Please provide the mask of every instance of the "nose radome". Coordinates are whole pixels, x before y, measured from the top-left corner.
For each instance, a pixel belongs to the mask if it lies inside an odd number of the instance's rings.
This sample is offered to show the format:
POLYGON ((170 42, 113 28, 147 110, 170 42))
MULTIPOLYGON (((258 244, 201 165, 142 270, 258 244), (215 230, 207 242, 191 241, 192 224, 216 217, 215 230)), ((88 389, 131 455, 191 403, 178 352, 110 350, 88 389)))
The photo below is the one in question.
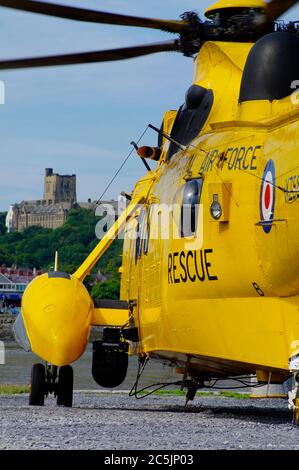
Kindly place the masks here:
POLYGON ((78 359, 84 352, 88 341, 93 312, 93 303, 85 286, 75 277, 69 274, 60 272, 49 272, 34 279, 25 290, 22 300, 22 314, 32 351, 47 362, 59 366, 71 363, 78 359))

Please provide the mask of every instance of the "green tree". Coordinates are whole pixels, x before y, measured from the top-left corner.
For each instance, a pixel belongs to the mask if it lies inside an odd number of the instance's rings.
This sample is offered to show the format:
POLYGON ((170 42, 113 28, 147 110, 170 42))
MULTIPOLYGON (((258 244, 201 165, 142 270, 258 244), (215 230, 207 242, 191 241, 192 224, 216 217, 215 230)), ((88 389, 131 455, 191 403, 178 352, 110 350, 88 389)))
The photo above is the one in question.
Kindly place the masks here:
POLYGON ((91 294, 93 298, 102 299, 110 299, 115 300, 119 299, 120 282, 118 278, 113 278, 106 281, 100 283, 100 282, 96 283, 93 287, 91 291, 91 294))
POLYGON ((6 213, 0 212, 0 235, 4 235, 2 234, 6 233, 6 228, 5 223, 6 217, 6 213))
MULTIPOLYGON (((74 272, 89 254, 98 242, 95 235, 95 228, 99 219, 95 216, 93 210, 78 208, 70 211, 66 223, 60 228, 53 230, 35 226, 27 229, 20 233, 18 232, 6 233, 4 228, 5 214, 0 214, 0 264, 10 265, 15 264, 20 267, 41 269, 46 271, 54 267, 55 250, 59 251, 59 269, 70 273, 74 272), (2 233, 1 230, 1 220, 2 222, 2 233)), ((95 297, 117 299, 119 295, 119 275, 118 271, 121 264, 122 240, 116 239, 92 271, 100 270, 105 277, 107 281, 93 285, 92 279, 86 279, 85 284, 95 297)))

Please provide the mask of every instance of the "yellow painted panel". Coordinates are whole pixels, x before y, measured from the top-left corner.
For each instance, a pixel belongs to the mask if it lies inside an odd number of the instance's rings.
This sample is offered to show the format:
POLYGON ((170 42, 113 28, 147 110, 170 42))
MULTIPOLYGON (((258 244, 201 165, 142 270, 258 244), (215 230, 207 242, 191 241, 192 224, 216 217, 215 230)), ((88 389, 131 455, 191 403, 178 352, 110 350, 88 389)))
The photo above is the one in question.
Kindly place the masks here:
POLYGON ((129 318, 129 314, 128 310, 122 309, 95 308, 92 321, 92 326, 123 326, 127 322, 129 318))

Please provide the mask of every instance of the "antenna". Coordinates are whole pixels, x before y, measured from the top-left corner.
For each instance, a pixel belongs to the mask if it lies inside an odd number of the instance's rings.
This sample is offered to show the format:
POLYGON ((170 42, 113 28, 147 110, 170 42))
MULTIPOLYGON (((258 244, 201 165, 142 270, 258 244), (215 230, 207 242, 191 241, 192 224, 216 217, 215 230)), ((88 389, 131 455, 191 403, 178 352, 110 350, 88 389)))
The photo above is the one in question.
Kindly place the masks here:
POLYGON ((54 267, 54 271, 57 272, 58 270, 58 251, 55 251, 55 256, 54 267))
POLYGON ((187 148, 188 147, 180 143, 174 139, 168 134, 162 131, 151 124, 147 125, 156 132, 161 135, 168 140, 178 146, 181 150, 185 151, 187 148))

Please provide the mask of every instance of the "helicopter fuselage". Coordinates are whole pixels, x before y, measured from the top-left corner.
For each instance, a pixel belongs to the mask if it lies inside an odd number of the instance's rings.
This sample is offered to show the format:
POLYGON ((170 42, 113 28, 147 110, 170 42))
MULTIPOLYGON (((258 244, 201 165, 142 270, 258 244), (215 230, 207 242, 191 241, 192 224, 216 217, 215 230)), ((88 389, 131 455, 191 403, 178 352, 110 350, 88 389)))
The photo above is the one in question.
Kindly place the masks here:
POLYGON ((141 190, 147 192, 147 199, 137 218, 127 224, 123 256, 121 298, 134 303, 134 320, 139 330, 140 340, 135 352, 170 361, 182 368, 192 358, 189 366, 191 373, 209 376, 221 376, 272 370, 283 378, 288 374, 290 357, 297 353, 299 333, 299 264, 298 221, 299 167, 298 163, 299 107, 291 94, 281 99, 257 99, 240 102, 239 95, 244 69, 252 44, 209 42, 202 47, 195 63, 194 85, 213 91, 213 104, 199 135, 184 150, 180 149, 168 158, 169 144, 165 140, 160 164, 136 184, 135 193, 141 190), (185 196, 197 183, 199 205, 193 214, 194 219, 184 234, 181 212, 185 196), (221 205, 220 218, 213 218, 212 207, 215 202, 221 205), (148 237, 139 237, 140 233, 148 233, 148 237))

